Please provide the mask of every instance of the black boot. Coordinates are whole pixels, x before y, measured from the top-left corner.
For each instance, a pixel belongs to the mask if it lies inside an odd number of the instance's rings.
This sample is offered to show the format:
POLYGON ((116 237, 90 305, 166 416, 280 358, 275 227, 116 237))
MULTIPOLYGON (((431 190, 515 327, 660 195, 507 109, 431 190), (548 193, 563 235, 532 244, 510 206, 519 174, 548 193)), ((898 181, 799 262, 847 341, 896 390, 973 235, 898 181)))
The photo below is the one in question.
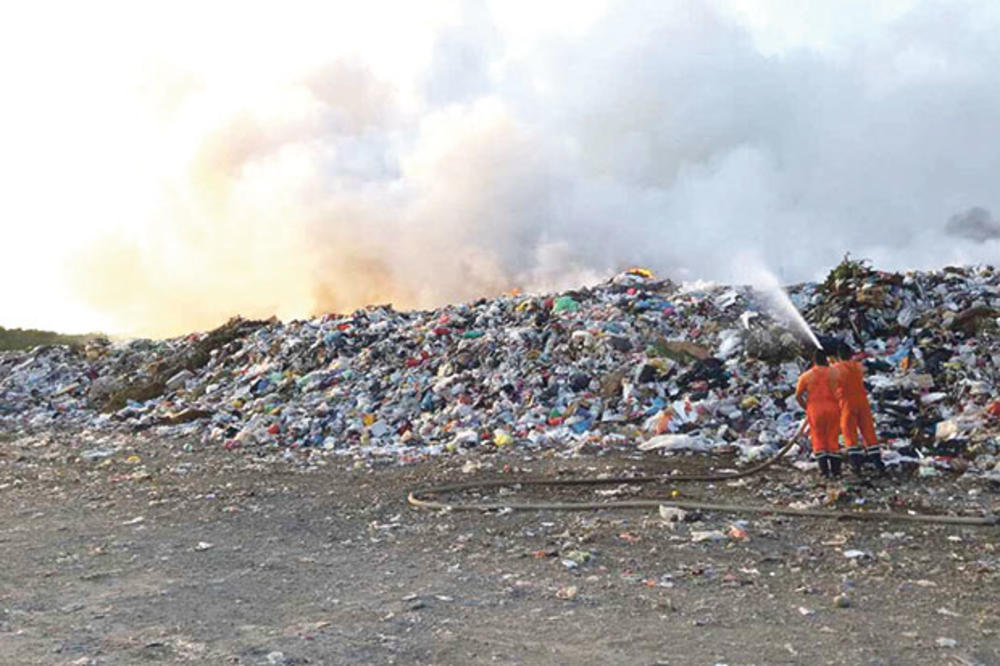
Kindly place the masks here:
POLYGON ((826 455, 820 455, 818 458, 818 462, 820 473, 823 478, 830 478, 831 476, 830 458, 826 455))
POLYGON ((838 455, 830 456, 830 461, 831 477, 838 480, 841 476, 842 470, 842 458, 838 455))
POLYGON ((859 476, 862 476, 862 466, 865 461, 865 456, 861 449, 853 447, 847 450, 848 461, 853 473, 859 476))
POLYGON ((879 474, 880 475, 884 475, 886 469, 881 457, 880 449, 877 445, 873 447, 868 447, 866 453, 866 462, 873 464, 879 474))

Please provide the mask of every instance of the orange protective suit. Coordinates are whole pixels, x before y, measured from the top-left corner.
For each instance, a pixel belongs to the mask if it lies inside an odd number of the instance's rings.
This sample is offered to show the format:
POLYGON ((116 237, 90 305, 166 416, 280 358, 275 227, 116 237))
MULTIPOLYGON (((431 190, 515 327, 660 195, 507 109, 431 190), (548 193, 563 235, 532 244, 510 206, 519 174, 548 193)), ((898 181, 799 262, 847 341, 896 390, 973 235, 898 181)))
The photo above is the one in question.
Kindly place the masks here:
POLYGON ((813 453, 818 456, 825 455, 839 456, 839 443, 838 438, 840 427, 839 419, 840 411, 836 395, 836 378, 830 367, 820 365, 816 365, 802 374, 797 382, 796 397, 799 401, 804 393, 806 397, 806 413, 810 428, 813 453))
POLYGON ((848 453, 859 451, 858 432, 860 430, 866 448, 870 454, 879 447, 871 411, 863 381, 864 373, 861 364, 855 361, 841 361, 834 364, 833 371, 835 378, 838 403, 840 411, 840 426, 848 453))

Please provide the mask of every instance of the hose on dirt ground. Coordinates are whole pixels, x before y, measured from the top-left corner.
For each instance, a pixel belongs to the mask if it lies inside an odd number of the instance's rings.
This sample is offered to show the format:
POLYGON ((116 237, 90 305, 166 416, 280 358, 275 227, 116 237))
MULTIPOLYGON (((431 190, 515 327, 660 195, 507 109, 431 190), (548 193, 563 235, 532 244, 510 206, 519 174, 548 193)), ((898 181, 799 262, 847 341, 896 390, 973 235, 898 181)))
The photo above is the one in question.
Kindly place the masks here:
POLYGON ((988 515, 982 517, 866 511, 845 511, 810 509, 796 509, 763 505, 723 504, 667 499, 641 499, 600 502, 554 502, 536 501, 454 502, 432 499, 431 496, 504 487, 557 487, 660 483, 726 481, 755 475, 773 465, 789 451, 796 441, 794 436, 774 456, 755 466, 740 471, 711 474, 668 474, 652 476, 591 477, 570 479, 518 478, 486 480, 417 488, 410 491, 407 496, 408 503, 419 508, 464 511, 509 510, 553 510, 557 511, 622 509, 670 507, 686 510, 782 515, 806 518, 830 518, 844 520, 914 522, 978 526, 1000 526, 1000 516, 988 515))

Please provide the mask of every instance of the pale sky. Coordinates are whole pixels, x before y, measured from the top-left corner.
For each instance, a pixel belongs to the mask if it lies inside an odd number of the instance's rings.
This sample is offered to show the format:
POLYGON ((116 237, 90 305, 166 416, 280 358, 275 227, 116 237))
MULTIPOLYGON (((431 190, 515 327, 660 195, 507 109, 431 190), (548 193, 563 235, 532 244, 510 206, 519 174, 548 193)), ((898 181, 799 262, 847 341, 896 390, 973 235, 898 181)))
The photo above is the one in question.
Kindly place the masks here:
MULTIPOLYGON (((996 54, 976 25, 993 41, 996 10, 972 3, 745 1, 613 3, 595 0, 456 2, 38 2, 5 7, 0 25, 0 79, 6 88, 0 135, 2 243, 0 325, 75 331, 170 334, 211 325, 234 313, 293 317, 382 297, 410 306, 432 304, 520 283, 541 288, 598 275, 628 259, 629 247, 596 242, 604 227, 635 231, 635 246, 678 242, 673 251, 714 261, 715 233, 767 254, 769 224, 808 229, 809 215, 835 230, 833 254, 816 254, 817 264, 856 246, 891 264, 933 265, 933 239, 900 256, 889 241, 839 231, 867 211, 896 216, 926 213, 918 233, 971 206, 996 207, 979 172, 993 166, 973 151, 980 141, 958 126, 958 147, 977 168, 956 176, 947 136, 915 152, 913 160, 949 163, 939 191, 926 188, 938 175, 902 165, 855 184, 851 160, 868 165, 866 133, 882 141, 885 118, 901 118, 898 139, 879 146, 879 154, 905 163, 913 137, 955 121, 953 113, 976 113, 972 127, 991 132, 998 100, 976 98, 976 80, 992 86, 988 57, 996 54), (954 110, 924 91, 939 83, 955 97, 954 110), (675 231, 705 224, 704 240, 679 241, 675 231), (811 147, 819 135, 849 149, 835 153, 811 147), (464 267, 443 276, 443 254, 464 267), (795 159, 819 171, 805 180, 795 159), (826 82, 814 95, 799 92, 819 79, 826 82), (822 98, 845 106, 835 114, 822 98)), ((996 248, 962 247, 944 258, 981 259, 996 248)), ((811 257, 776 267, 805 278, 811 257)))

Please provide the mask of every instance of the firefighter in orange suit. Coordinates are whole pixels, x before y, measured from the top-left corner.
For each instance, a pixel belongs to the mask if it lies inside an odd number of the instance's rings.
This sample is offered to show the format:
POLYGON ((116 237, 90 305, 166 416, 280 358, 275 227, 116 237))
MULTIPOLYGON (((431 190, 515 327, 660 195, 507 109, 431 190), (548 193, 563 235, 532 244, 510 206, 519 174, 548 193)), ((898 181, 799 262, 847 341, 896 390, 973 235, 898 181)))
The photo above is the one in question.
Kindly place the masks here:
POLYGON ((880 472, 884 472, 884 467, 867 393, 863 382, 864 372, 860 363, 852 360, 853 352, 845 342, 840 342, 837 346, 837 356, 841 359, 832 365, 837 387, 837 395, 840 412, 840 428, 843 435, 848 459, 853 471, 860 474, 862 465, 866 461, 872 463, 880 472), (858 440, 859 429, 864 443, 863 448, 858 440))
POLYGON ((827 478, 838 478, 841 473, 842 461, 839 449, 840 411, 837 399, 836 377, 828 365, 826 351, 816 349, 813 356, 813 366, 801 375, 798 381, 796 391, 796 401, 805 409, 810 429, 813 453, 817 460, 822 475, 827 478))

